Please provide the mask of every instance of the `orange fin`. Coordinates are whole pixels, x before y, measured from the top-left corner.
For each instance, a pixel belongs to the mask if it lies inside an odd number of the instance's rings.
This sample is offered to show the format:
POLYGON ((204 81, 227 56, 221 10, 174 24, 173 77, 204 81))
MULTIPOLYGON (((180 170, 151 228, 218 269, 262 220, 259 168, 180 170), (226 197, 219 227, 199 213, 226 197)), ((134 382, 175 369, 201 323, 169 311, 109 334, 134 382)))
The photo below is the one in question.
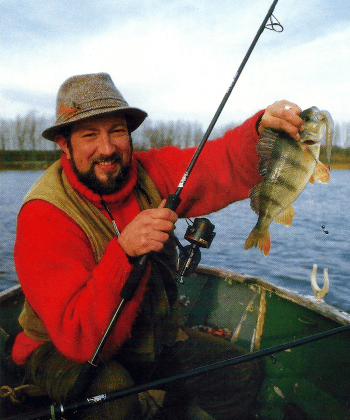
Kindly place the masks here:
POLYGON ((270 236, 269 231, 268 229, 263 230, 259 229, 255 226, 252 231, 250 233, 245 243, 245 250, 249 249, 253 247, 259 247, 260 251, 264 253, 265 256, 267 256, 270 250, 271 246, 270 236))
POLYGON ((285 225, 286 226, 291 226, 295 213, 293 208, 291 204, 290 206, 283 210, 274 220, 276 223, 280 223, 285 225))
POLYGON ((313 178, 313 180, 323 183, 328 183, 330 179, 330 175, 328 170, 327 168, 322 162, 318 161, 316 168, 314 173, 310 179, 310 183, 311 182, 311 178, 313 178))

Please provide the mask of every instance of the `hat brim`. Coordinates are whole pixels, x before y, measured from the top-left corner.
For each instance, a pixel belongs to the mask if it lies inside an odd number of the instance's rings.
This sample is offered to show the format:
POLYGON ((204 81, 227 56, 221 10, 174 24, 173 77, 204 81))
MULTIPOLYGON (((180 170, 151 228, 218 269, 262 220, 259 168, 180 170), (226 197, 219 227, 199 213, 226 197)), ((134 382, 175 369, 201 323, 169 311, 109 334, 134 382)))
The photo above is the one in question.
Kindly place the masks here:
POLYGON ((76 113, 70 120, 66 122, 61 124, 57 124, 47 129, 42 132, 42 136, 50 141, 54 141, 55 136, 59 134, 61 130, 67 127, 76 122, 81 121, 94 117, 123 114, 125 117, 127 122, 128 128, 131 132, 135 131, 144 121, 148 114, 140 109, 131 107, 118 107, 114 108, 110 108, 103 110, 102 109, 98 110, 94 109, 80 113, 76 113))

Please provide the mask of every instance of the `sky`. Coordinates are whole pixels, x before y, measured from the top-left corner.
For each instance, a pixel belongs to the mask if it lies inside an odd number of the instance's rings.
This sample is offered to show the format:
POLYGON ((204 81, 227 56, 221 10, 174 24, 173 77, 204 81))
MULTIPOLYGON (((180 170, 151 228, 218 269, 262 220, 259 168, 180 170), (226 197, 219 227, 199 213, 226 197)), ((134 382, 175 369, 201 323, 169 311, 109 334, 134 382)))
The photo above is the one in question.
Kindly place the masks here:
MULTIPOLYGON (((233 80, 240 65, 273 0, 200 0, 130 0, 126 1, 104 0, 0 0, 0 118, 12 118, 33 111, 39 116, 54 116, 57 91, 61 84, 71 75, 102 72, 109 73, 129 105, 138 107, 146 111, 152 121, 182 120, 196 122, 206 129, 233 80)), ((264 30, 234 89, 217 123, 222 126, 243 121, 259 110, 282 98, 296 103, 303 109, 313 106, 329 111, 337 123, 350 122, 350 2, 346 0, 279 0, 273 13, 285 30, 280 33, 264 30)))

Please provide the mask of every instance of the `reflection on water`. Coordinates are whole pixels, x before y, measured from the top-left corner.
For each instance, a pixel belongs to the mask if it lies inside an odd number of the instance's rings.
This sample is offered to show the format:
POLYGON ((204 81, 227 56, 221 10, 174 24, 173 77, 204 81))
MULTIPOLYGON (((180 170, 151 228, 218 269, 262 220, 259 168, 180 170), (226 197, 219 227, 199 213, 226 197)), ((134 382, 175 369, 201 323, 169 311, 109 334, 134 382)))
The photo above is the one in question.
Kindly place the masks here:
MULTIPOLYGON (((350 311, 350 171, 331 171, 331 183, 309 185, 294 204, 296 214, 292 226, 288 228, 282 225, 273 223, 270 230, 271 238, 271 250, 267 258, 256 249, 244 250, 244 243, 250 231, 256 222, 257 217, 250 208, 248 200, 232 204, 227 208, 208 217, 215 226, 216 235, 210 249, 202 249, 202 264, 225 268, 260 277, 273 283, 296 290, 307 295, 311 295, 310 279, 313 263, 318 265, 318 282, 322 284, 324 267, 329 269, 330 289, 325 301, 341 309, 350 311)), ((0 227, 1 231, 0 254, 0 289, 2 290, 17 283, 12 254, 15 235, 16 217, 21 201, 32 184, 42 173, 38 171, 9 171, 0 173, 0 227)), ((187 225, 184 221, 179 221, 176 231, 181 241, 184 235, 187 225)))

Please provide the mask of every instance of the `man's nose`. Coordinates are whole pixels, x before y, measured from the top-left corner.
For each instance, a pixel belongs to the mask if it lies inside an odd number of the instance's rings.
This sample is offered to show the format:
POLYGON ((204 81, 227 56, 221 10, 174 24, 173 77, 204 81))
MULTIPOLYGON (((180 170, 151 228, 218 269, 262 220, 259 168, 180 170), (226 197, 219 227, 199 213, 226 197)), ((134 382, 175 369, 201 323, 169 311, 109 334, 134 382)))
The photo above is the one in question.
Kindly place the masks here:
POLYGON ((101 133, 100 137, 99 146, 99 150, 100 154, 106 155, 106 156, 110 155, 115 152, 115 146, 110 136, 109 137, 109 133, 105 132, 107 133, 101 133))

